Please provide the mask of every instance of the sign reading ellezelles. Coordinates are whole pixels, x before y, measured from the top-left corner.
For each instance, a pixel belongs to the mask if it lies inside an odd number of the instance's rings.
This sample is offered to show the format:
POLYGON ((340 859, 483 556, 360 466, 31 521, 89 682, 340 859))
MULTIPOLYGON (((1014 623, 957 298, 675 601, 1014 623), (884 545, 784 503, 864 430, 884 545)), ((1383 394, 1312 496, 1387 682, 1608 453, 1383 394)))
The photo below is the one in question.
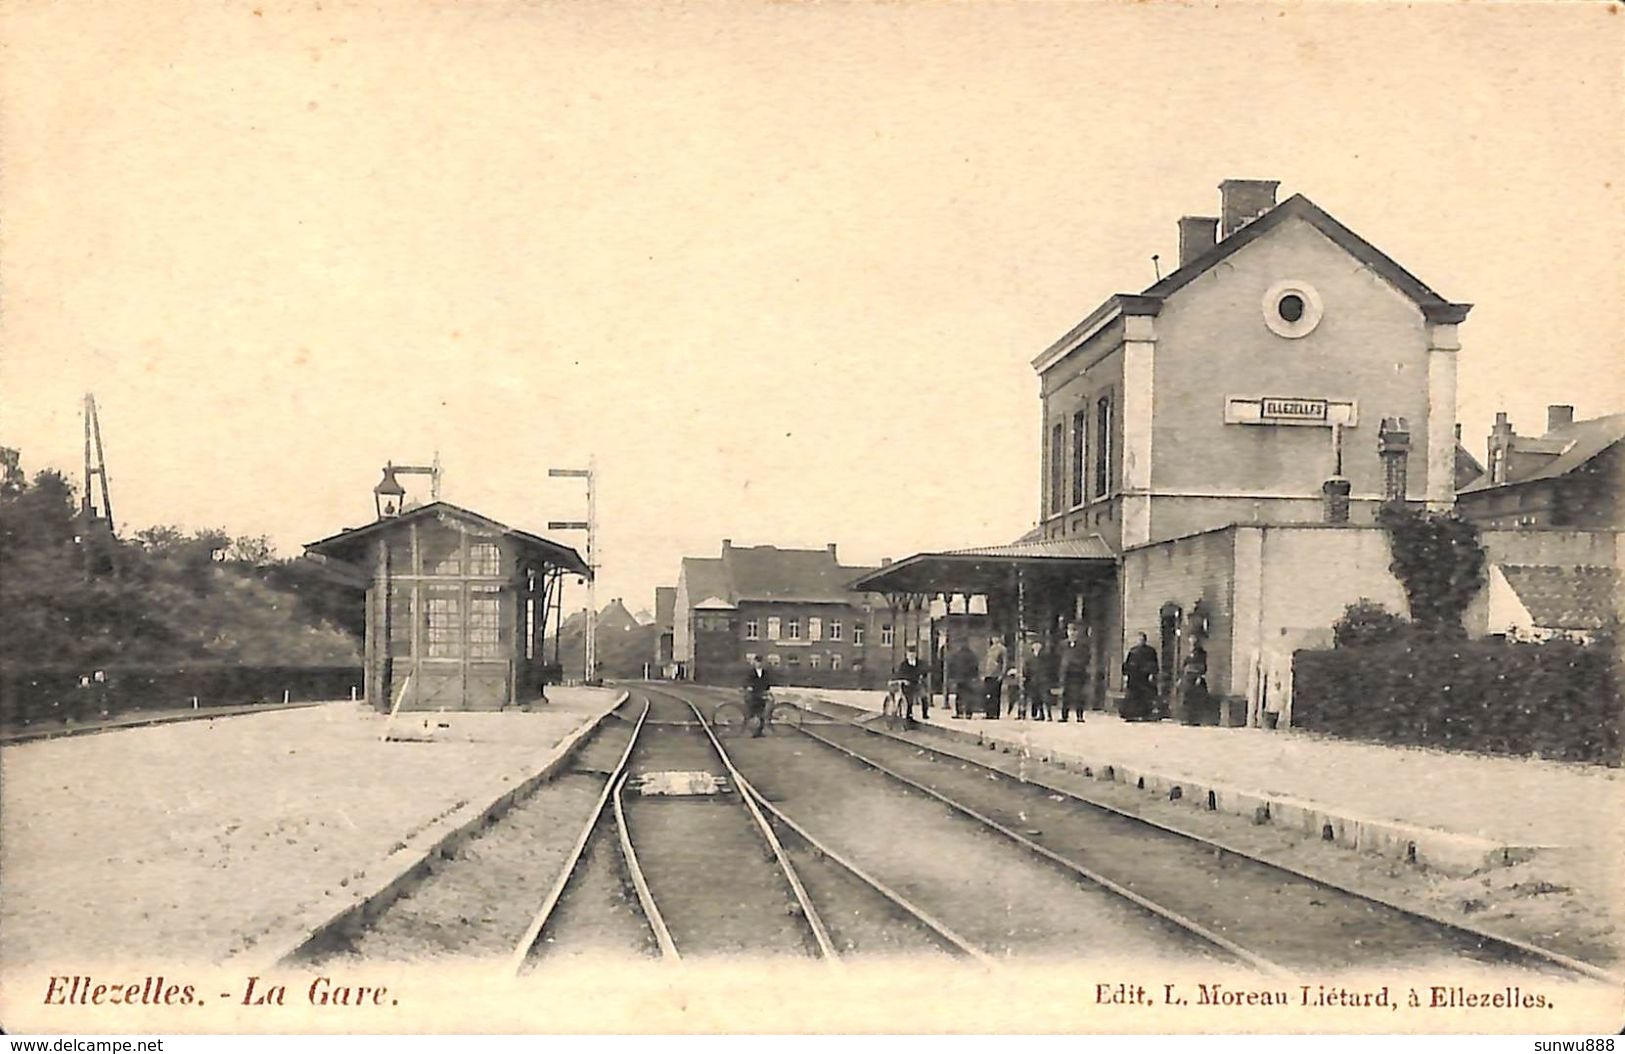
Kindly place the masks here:
POLYGON ((1321 421, 1327 418, 1328 404, 1326 400, 1266 397, 1262 399, 1261 416, 1265 418, 1321 421))

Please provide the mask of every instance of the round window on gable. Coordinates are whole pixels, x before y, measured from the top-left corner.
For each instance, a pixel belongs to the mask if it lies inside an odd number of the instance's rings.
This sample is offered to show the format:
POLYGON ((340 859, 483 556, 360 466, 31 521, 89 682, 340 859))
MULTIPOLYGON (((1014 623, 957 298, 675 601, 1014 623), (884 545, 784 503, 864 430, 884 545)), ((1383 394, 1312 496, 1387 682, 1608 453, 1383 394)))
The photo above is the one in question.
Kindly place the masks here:
POLYGON ((1316 328, 1324 310, 1318 293, 1307 283, 1295 279, 1275 283, 1266 293, 1261 306, 1265 323, 1271 331, 1284 338, 1293 339, 1305 336, 1316 328))

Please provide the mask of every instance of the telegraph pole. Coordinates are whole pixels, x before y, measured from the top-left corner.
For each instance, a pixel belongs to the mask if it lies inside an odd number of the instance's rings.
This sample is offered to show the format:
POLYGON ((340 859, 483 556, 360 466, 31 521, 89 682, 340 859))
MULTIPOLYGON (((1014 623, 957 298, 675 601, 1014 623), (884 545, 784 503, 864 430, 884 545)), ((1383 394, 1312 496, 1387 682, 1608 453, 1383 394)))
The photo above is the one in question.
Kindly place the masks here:
MULTIPOLYGON (((580 478, 586 481, 587 520, 583 521, 549 521, 548 530, 582 530, 586 531, 585 562, 589 573, 587 577, 588 603, 587 621, 585 632, 584 680, 591 682, 596 675, 596 621, 597 617, 595 583, 598 566, 596 548, 596 457, 592 456, 586 469, 572 468, 549 468, 549 476, 556 478, 580 478)), ((564 627, 561 605, 559 629, 564 627)))

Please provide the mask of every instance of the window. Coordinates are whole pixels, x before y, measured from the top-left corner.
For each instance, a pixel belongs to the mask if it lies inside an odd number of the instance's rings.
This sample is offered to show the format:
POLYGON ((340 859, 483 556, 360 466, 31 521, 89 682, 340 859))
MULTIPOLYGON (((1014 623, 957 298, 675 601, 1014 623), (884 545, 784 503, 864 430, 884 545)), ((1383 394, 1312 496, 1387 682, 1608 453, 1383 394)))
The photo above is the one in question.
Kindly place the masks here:
POLYGON ((780 656, 776 653, 769 653, 767 657, 767 664, 771 667, 777 668, 781 662, 780 656))
POLYGON ((525 660, 534 660, 535 631, 536 602, 534 597, 527 597, 525 603, 525 660))
POLYGON ((776 641, 780 639, 780 619, 774 615, 767 618, 767 631, 768 639, 772 641, 776 641))
POLYGON ((469 561, 468 574, 478 576, 498 576, 501 572, 501 556, 499 548, 495 543, 473 543, 469 549, 469 561))
POLYGON ((795 654, 790 654, 787 659, 787 665, 793 669, 799 667, 800 661, 799 656, 795 654))
POLYGON ((745 639, 750 641, 759 640, 759 622, 756 618, 746 619, 744 633, 745 639))
POLYGON ((1265 293, 1262 304, 1263 316, 1267 327, 1278 336, 1290 339, 1301 338, 1314 330, 1322 317, 1323 304, 1317 290, 1300 280, 1286 280, 1274 284, 1265 293))
POLYGON ((500 596, 495 587, 480 588, 476 586, 469 598, 468 627, 468 656, 472 659, 502 658, 500 635, 500 596))
POLYGON ((812 641, 820 641, 823 639, 822 628, 822 621, 820 617, 809 617, 808 622, 808 638, 812 641))
POLYGON ((462 626, 461 592, 455 587, 447 588, 430 588, 426 598, 425 611, 425 634, 426 656, 430 658, 459 658, 462 626))
POLYGON ((829 626, 829 640, 834 641, 839 641, 843 640, 844 628, 842 620, 831 620, 829 626))
POLYGON ((833 671, 838 671, 842 669, 842 656, 838 653, 831 653, 829 657, 830 661, 830 669, 833 671))
POLYGON ((794 641, 802 639, 801 626, 800 618, 791 618, 786 621, 786 639, 794 641))
POLYGON ((1065 437, 1065 426, 1063 422, 1057 421, 1052 427, 1049 459, 1050 479, 1049 484, 1050 506, 1049 511, 1053 514, 1062 510, 1064 498, 1064 484, 1065 466, 1064 459, 1065 437))
POLYGON ((865 627, 861 624, 855 624, 853 630, 852 643, 858 647, 862 647, 864 643, 865 631, 865 627))
POLYGON ((461 552, 461 538, 456 532, 442 529, 429 529, 422 531, 420 539, 421 557, 425 574, 437 576, 455 576, 462 573, 461 552))
POLYGON ((757 653, 753 652, 746 652, 744 658, 747 665, 754 663, 757 657, 757 653))
POLYGON ((811 653, 808 658, 809 666, 812 670, 817 670, 821 668, 821 664, 822 656, 816 653, 811 653))
POLYGON ((889 624, 883 624, 881 627, 881 644, 888 647, 893 645, 894 641, 894 634, 893 627, 889 624))
POLYGON ((1097 432, 1095 462, 1095 493, 1098 498, 1108 493, 1111 455, 1112 405, 1110 396, 1103 396, 1097 401, 1096 426, 1097 432))
POLYGON ((1072 423, 1072 487, 1071 502, 1073 506, 1081 505, 1085 502, 1087 417, 1086 410, 1081 409, 1074 413, 1072 423))

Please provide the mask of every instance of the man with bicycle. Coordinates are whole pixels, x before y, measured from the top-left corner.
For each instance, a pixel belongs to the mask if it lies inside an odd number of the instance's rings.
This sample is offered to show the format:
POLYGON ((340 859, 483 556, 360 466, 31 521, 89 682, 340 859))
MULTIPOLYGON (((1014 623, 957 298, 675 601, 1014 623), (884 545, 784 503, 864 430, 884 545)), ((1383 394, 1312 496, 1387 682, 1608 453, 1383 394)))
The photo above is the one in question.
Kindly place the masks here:
POLYGON ((756 725, 753 737, 762 737, 765 728, 766 714, 772 684, 772 680, 761 655, 753 655, 743 686, 747 726, 754 718, 756 725))

